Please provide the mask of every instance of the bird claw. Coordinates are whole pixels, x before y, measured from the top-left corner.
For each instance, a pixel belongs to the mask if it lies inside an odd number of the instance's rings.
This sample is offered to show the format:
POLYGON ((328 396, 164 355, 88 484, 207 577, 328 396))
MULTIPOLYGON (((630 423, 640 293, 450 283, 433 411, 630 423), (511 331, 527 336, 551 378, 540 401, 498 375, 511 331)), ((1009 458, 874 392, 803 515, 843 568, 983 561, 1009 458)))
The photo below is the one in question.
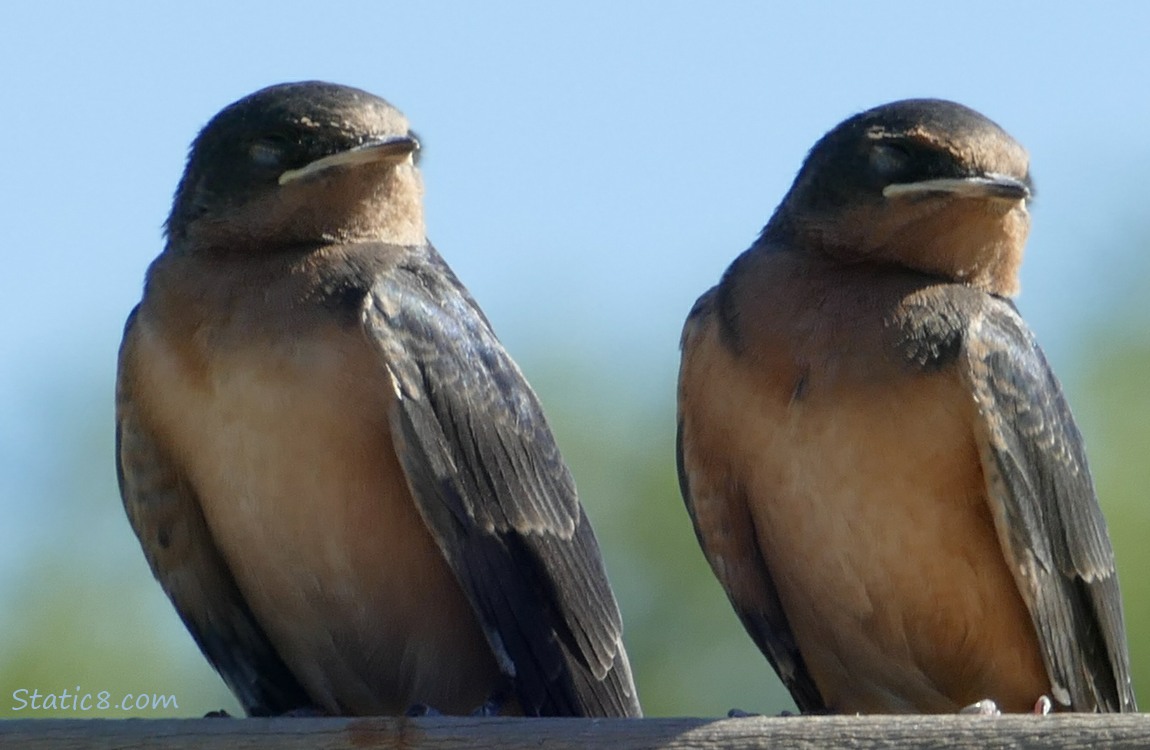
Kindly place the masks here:
POLYGON ((427 704, 421 703, 416 703, 408 707, 404 713, 405 717, 413 718, 429 716, 442 716, 441 712, 427 704))
MULTIPOLYGON (((984 699, 961 709, 958 713, 962 715, 975 715, 998 716, 1002 713, 996 703, 990 699, 984 699)), ((1053 710, 1053 704, 1050 696, 1042 695, 1035 703, 1031 713, 1038 716, 1045 716, 1051 714, 1053 710)))
POLYGON ((329 716, 326 712, 314 706, 300 706, 278 714, 278 717, 289 718, 315 718, 329 716))
POLYGON ((995 701, 988 699, 983 699, 965 707, 959 710, 959 715, 1001 716, 1001 712, 995 701))
POLYGON ((729 718, 745 718, 761 716, 763 714, 748 712, 737 708, 733 708, 728 711, 727 716, 729 718))
MULTIPOLYGON (((491 717, 498 716, 505 701, 505 696, 500 693, 495 693, 469 714, 474 717, 491 717)), ((403 715, 410 718, 443 716, 441 712, 435 708, 425 703, 415 703, 406 709, 403 715)))
POLYGON ((472 712, 471 716, 482 717, 493 717, 499 715, 504 703, 503 697, 493 695, 472 712))

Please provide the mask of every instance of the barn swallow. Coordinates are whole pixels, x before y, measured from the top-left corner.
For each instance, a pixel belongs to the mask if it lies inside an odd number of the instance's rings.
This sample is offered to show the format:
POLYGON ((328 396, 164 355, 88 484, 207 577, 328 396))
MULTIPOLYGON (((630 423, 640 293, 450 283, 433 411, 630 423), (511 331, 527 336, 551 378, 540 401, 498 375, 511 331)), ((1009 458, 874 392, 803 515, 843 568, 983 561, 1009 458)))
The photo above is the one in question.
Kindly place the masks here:
POLYGON ((117 468, 124 506, 153 572, 204 654, 250 714, 399 714, 417 705, 459 715, 481 708, 523 715, 639 716, 640 709, 621 637, 621 619, 593 533, 537 398, 469 293, 425 237, 417 141, 403 115, 384 100, 364 91, 319 81, 270 86, 234 103, 215 116, 195 139, 166 224, 166 246, 148 269, 142 300, 128 318, 120 353, 116 401, 117 468))
POLYGON ((1057 380, 1010 298, 1016 294, 1032 189, 1026 151, 1000 127, 972 109, 942 100, 906 100, 874 108, 843 121, 814 145, 790 189, 757 240, 696 303, 684 327, 678 395, 678 461, 681 490, 705 554, 745 626, 803 712, 920 713, 950 712, 989 701, 1012 713, 1053 704, 1059 711, 1135 711, 1114 557, 1078 430, 1057 380))

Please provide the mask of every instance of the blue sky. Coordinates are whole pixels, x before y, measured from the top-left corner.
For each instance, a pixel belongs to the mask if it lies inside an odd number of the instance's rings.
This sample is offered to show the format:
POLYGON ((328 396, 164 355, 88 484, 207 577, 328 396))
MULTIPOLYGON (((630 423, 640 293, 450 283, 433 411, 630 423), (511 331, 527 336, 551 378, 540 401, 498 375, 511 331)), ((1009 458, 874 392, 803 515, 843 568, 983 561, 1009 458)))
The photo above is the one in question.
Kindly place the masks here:
MULTIPOLYGON (((137 297, 144 268, 161 247, 160 229, 191 138, 218 108, 270 82, 316 78, 356 85, 383 96, 405 111, 424 140, 429 233, 513 347, 546 343, 577 348, 615 362, 621 373, 673 366, 678 327, 688 307, 764 224, 815 138, 851 113, 897 97, 940 96, 964 102, 998 121, 1029 148, 1039 192, 1021 303, 1045 340, 1083 312, 1061 304, 1103 251, 1114 253, 1111 221, 1133 215, 1150 150, 1150 68, 1144 50, 1150 5, 1135 3, 1090 6, 1052 3, 964 3, 960 7, 918 3, 842 4, 664 3, 369 3, 320 6, 299 2, 141 4, 19 3, 6 10, 0 38, 0 65, 8 72, 0 113, 7 144, 0 199, 9 250, 0 282, 0 343, 6 353, 0 383, 6 396, 44 378, 45 366, 108 368, 122 319, 137 297), (633 346, 637 363, 616 354, 633 346)), ((1115 278, 1086 279, 1104 303, 1115 278)))
MULTIPOLYGON (((1061 371, 1074 365, 1070 342, 1114 305, 1150 306, 1137 297, 1144 248, 1125 245, 1145 213, 1144 175, 1150 162, 1149 3, 1001 3, 615 3, 582 1, 550 3, 11 3, 0 18, 0 131, 4 136, 0 216, 5 235, 0 291, 0 595, 27 539, 44 536, 38 505, 59 453, 78 417, 109 415, 115 355, 124 316, 138 299, 145 266, 161 248, 161 228, 192 137, 219 108, 259 87, 286 80, 321 79, 363 87, 403 109, 423 139, 429 235, 487 312, 512 353, 529 363, 559 354, 582 358, 622 390, 670 403, 679 328, 692 302, 752 240, 789 185, 808 148, 827 129, 854 112, 900 97, 933 96, 959 100, 999 122, 1029 149, 1038 193, 1019 304, 1061 371)), ((113 484, 111 456, 98 482, 113 484)))

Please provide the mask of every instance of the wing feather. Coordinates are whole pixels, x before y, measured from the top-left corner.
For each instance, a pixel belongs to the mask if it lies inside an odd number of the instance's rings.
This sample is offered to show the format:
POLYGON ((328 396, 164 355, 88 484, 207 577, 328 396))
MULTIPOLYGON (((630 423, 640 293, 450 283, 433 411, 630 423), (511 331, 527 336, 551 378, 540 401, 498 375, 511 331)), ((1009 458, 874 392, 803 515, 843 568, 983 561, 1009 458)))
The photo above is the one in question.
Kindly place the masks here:
POLYGON ((391 428, 409 484, 424 519, 469 598, 506 673, 514 679, 521 706, 527 714, 637 716, 640 712, 622 640, 621 618, 601 560, 598 544, 536 397, 473 300, 430 246, 377 275, 366 312, 366 329, 392 375, 397 397, 391 428))
POLYGON ((973 392, 978 415, 976 429, 992 508, 1002 545, 1035 625, 1057 700, 1079 711, 1135 711, 1121 601, 1112 548, 1090 474, 1082 440, 1061 389, 1034 337, 1009 302, 991 297, 972 317, 965 345, 965 375, 973 392))

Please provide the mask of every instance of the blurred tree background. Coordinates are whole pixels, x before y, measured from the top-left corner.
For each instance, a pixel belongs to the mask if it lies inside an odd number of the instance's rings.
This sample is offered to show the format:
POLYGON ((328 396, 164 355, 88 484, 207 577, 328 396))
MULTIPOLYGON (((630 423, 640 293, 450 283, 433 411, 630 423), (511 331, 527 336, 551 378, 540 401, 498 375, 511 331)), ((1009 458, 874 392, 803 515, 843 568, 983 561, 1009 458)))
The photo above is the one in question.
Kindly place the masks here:
MULTIPOLYGON (((784 690, 742 629, 698 549, 677 489, 673 457, 674 367, 643 383, 621 362, 603 366, 546 346, 516 353, 543 400, 601 541, 626 622, 626 636, 643 702, 648 715, 720 715, 732 707, 773 713, 793 707, 784 690)), ((45 435, 71 436, 55 446, 61 462, 43 473, 41 493, 27 501, 41 507, 45 524, 32 553, 17 565, 7 609, 0 613, 0 716, 27 717, 10 697, 13 690, 172 694, 179 706, 158 711, 131 711, 132 716, 194 716, 223 707, 237 711, 233 698, 202 659, 149 572, 120 507, 112 467, 111 382, 92 383, 76 372, 74 381, 43 385, 29 404, 45 413, 45 435)), ((1150 370, 1150 339, 1145 314, 1121 308, 1097 319, 1058 368, 1081 424, 1117 552, 1124 590, 1136 686, 1143 701, 1150 700, 1150 606, 1142 573, 1150 566, 1150 513, 1144 500, 1150 481, 1150 398, 1146 386, 1150 370)), ((64 709, 35 712, 34 716, 123 716, 115 711, 83 713, 64 709)))

